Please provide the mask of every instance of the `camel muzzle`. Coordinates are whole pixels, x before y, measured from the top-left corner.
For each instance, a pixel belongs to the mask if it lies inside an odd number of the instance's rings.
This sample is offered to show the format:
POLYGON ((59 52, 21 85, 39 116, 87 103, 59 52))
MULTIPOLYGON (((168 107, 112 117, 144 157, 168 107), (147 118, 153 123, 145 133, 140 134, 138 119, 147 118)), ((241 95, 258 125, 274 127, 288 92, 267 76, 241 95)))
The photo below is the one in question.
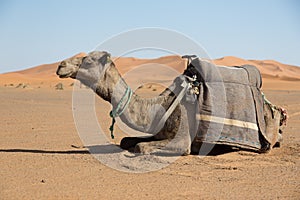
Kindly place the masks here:
POLYGON ((66 78, 70 77, 73 73, 73 70, 67 67, 67 63, 64 61, 62 61, 59 65, 57 70, 56 73, 60 78, 66 78))

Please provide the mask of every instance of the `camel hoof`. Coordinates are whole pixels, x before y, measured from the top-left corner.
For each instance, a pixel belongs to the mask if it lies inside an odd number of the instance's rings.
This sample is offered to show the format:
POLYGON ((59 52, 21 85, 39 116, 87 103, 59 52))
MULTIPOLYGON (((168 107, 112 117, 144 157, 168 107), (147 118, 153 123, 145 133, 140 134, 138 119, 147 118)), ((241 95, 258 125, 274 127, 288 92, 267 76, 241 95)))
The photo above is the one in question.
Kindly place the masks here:
POLYGON ((147 146, 144 145, 140 143, 136 145, 134 149, 134 153, 144 154, 147 155, 151 153, 147 147, 147 146))
POLYGON ((191 150, 189 149, 187 149, 187 150, 183 152, 182 156, 187 156, 191 154, 191 150))

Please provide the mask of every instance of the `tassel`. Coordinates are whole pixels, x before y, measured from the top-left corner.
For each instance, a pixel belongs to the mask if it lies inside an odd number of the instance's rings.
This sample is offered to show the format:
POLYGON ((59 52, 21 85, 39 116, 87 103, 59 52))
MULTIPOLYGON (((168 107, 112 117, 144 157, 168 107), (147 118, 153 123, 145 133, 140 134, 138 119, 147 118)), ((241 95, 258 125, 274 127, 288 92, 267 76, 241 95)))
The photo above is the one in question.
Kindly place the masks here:
POLYGON ((112 112, 110 112, 110 116, 112 117, 112 123, 109 129, 111 132, 111 138, 114 139, 114 134, 113 133, 114 129, 114 125, 116 121, 115 120, 115 119, 112 114, 112 112))

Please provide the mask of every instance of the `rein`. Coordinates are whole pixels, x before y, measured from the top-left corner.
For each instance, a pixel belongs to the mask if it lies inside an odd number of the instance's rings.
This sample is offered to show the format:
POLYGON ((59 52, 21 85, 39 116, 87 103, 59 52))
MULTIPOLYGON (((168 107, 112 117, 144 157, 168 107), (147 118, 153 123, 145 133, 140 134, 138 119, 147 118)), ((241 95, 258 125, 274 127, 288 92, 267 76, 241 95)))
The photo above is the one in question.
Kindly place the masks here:
POLYGON ((111 110, 110 112, 110 116, 112 119, 112 123, 109 129, 111 132, 111 138, 114 139, 114 135, 113 133, 114 129, 114 125, 116 121, 115 118, 118 117, 124 112, 130 101, 133 93, 129 86, 128 86, 125 92, 125 93, 117 105, 116 108, 111 110), (123 106, 122 107, 123 101, 124 101, 127 96, 127 100, 123 106))

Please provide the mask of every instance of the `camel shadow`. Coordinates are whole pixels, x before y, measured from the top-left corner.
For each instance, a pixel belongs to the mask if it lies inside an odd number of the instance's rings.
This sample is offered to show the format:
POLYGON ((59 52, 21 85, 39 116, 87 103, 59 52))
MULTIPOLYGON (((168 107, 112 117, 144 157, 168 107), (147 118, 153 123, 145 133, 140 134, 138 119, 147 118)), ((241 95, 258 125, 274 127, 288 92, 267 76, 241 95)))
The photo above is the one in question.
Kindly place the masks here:
POLYGON ((215 156, 222 155, 230 153, 239 151, 241 149, 235 148, 231 147, 233 146, 224 145, 216 144, 218 145, 214 145, 211 149, 209 147, 208 150, 205 149, 198 152, 197 154, 201 156, 215 156))
POLYGON ((117 146, 112 144, 107 144, 109 145, 102 145, 86 146, 85 149, 75 150, 51 150, 31 149, 22 149, 18 148, 6 149, 0 149, 0 152, 13 153, 23 153, 42 154, 106 154, 119 153, 123 151, 125 151, 124 150, 117 146))
MULTIPOLYGON (((128 151, 123 149, 118 145, 112 144, 106 144, 104 145, 95 145, 87 146, 83 147, 86 149, 74 150, 51 150, 29 149, 21 149, 17 148, 9 149, 0 149, 0 152, 15 153, 23 153, 44 154, 115 154, 123 152, 124 152, 128 151)), ((190 155, 211 156, 216 156, 226 154, 243 150, 244 149, 238 148, 237 148, 227 145, 215 144, 217 145, 208 145, 203 148, 203 146, 197 150, 192 151, 190 155)), ((155 153, 152 155, 165 156, 180 156, 179 154, 175 154, 171 152, 158 152, 160 153, 155 153)), ((138 154, 136 155, 140 155, 142 154, 138 154)))
POLYGON ((122 149, 118 146, 120 145, 109 144, 105 144, 107 145, 100 145, 86 146, 87 149, 88 147, 88 151, 92 154, 111 154, 120 153, 125 151, 127 151, 122 149))
POLYGON ((0 152, 4 152, 17 153, 25 153, 42 154, 89 154, 89 151, 87 150, 47 150, 29 149, 0 149, 0 152))
POLYGON ((254 152, 257 153, 257 151, 248 149, 245 149, 241 147, 237 147, 224 144, 218 144, 206 143, 202 143, 194 149, 192 150, 191 155, 210 156, 214 156, 223 155, 235 152, 242 151, 254 152))

